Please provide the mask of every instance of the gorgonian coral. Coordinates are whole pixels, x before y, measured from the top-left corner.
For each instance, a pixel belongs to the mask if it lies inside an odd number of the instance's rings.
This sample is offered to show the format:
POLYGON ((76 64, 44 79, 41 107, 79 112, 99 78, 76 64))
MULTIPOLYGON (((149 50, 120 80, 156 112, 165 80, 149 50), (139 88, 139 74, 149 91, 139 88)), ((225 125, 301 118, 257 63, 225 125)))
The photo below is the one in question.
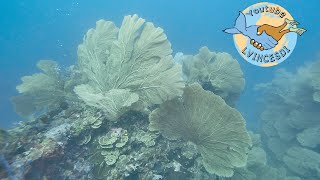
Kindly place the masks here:
POLYGON ((318 168, 313 169, 314 164, 319 164, 320 162, 318 157, 320 153, 319 148, 320 142, 318 139, 320 132, 319 118, 320 114, 320 104, 318 100, 318 95, 320 91, 320 61, 315 61, 303 67, 292 73, 282 69, 277 71, 274 78, 271 82, 258 85, 257 89, 263 92, 266 106, 261 115, 262 125, 262 133, 264 136, 265 143, 272 156, 270 156, 274 163, 285 166, 293 174, 298 175, 304 179, 319 179, 320 175, 318 168), (314 157, 311 162, 305 163, 310 156, 314 157))
POLYGON ((49 110, 58 107, 62 103, 69 101, 74 101, 77 99, 73 91, 74 86, 81 81, 81 77, 75 74, 77 73, 71 66, 70 71, 62 73, 58 65, 55 61, 47 60, 41 60, 37 63, 37 67, 43 71, 40 73, 36 73, 30 76, 26 76, 22 77, 22 84, 18 85, 17 88, 18 92, 22 94, 20 96, 12 97, 12 101, 15 107, 16 112, 23 117, 26 117, 34 113, 39 112, 45 110, 49 110), (73 77, 77 76, 77 78, 73 77))
POLYGON ((235 168, 245 166, 247 159, 247 153, 248 149, 251 145, 251 141, 245 127, 245 121, 239 112, 233 108, 229 107, 222 98, 211 92, 203 90, 199 84, 194 84, 185 88, 182 98, 178 98, 165 102, 157 109, 150 114, 150 130, 154 131, 159 130, 167 139, 176 139, 181 138, 187 141, 190 141, 196 145, 203 158, 203 163, 207 171, 222 176, 228 177, 232 176, 235 168))
POLYGON ((112 22, 102 20, 98 21, 95 29, 90 29, 78 49, 78 65, 82 71, 90 81, 86 84, 79 85, 75 89, 76 94, 87 104, 98 108, 106 112, 109 120, 117 120, 119 116, 131 109, 136 109, 141 110, 152 104, 159 104, 182 94, 183 85, 181 67, 173 62, 171 46, 166 36, 161 28, 157 28, 151 23, 144 20, 136 15, 125 17, 120 28, 117 28, 112 22))
POLYGON ((178 53, 175 57, 175 61, 183 65, 183 70, 187 83, 192 83, 197 82, 201 84, 205 88, 203 89, 209 90, 222 97, 229 105, 233 105, 234 101, 237 99, 241 92, 244 88, 245 82, 243 75, 243 73, 237 60, 233 59, 231 55, 227 53, 220 53, 212 52, 206 47, 201 47, 197 55, 183 55, 182 53, 178 53))

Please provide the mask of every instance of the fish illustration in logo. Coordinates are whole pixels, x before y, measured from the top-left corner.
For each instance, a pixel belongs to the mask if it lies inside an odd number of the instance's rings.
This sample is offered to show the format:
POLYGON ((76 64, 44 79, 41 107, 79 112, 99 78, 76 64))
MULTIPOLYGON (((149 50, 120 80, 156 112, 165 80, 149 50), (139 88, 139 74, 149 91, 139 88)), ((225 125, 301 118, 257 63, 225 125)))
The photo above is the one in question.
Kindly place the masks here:
POLYGON ((260 25, 252 25, 247 27, 246 18, 244 14, 240 11, 238 16, 235 22, 235 24, 234 28, 229 28, 224 30, 225 33, 232 34, 242 34, 250 38, 250 44, 254 46, 256 48, 262 51, 264 50, 268 50, 273 48, 277 45, 279 40, 287 33, 291 32, 295 32, 301 36, 306 30, 301 28, 297 28, 291 27, 287 29, 285 29, 288 24, 292 26, 299 24, 299 23, 293 20, 290 20, 286 18, 284 23, 281 25, 277 27, 271 25, 265 24, 258 26, 260 25))

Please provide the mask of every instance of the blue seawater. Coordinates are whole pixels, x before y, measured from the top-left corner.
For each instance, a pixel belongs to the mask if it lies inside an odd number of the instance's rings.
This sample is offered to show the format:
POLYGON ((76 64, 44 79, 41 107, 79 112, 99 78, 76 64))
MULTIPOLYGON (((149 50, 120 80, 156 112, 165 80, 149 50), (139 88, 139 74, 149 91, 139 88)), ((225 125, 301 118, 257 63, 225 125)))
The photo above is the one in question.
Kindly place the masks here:
POLYGON ((256 119, 255 110, 255 95, 252 88, 255 84, 269 80, 276 68, 295 68, 318 57, 319 53, 316 44, 320 38, 319 25, 316 20, 320 13, 317 9, 319 4, 318 0, 302 1, 289 1, 283 0, 275 2, 288 10, 308 31, 303 37, 298 39, 298 43, 290 59, 278 66, 270 68, 260 68, 243 61, 234 46, 232 38, 221 31, 232 24, 239 11, 259 1, 251 0, 245 1, 234 1, 230 0, 220 1, 203 0, 199 2, 190 0, 180 1, 173 1, 165 0, 159 1, 137 0, 106 1, 100 0, 91 1, 79 0, 62 1, 64 0, 50 1, 30 0, 32 1, 14 0, 2 4, 0 8, 0 83, 0 101, 1 127, 9 127, 15 122, 21 120, 15 113, 10 102, 9 98, 18 94, 14 87, 20 83, 20 77, 37 71, 35 63, 41 59, 52 59, 65 66, 72 64, 76 61, 76 47, 80 43, 85 32, 94 25, 95 21, 102 18, 113 21, 119 25, 124 15, 135 13, 163 28, 172 44, 173 52, 183 52, 187 54, 195 54, 201 46, 205 45, 215 51, 224 51, 229 53, 239 61, 245 74, 246 88, 239 103, 239 107, 248 121, 248 125, 255 124, 256 119))

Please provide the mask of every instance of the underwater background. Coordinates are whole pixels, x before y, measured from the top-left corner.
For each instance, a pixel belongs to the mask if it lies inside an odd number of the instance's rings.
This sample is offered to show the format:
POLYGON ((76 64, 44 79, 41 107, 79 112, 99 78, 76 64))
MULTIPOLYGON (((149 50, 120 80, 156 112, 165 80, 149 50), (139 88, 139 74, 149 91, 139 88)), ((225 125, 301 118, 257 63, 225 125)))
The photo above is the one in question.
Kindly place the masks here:
MULTIPOLYGON (((83 42, 83 37, 88 30, 94 27, 97 20, 102 19, 113 21, 119 28, 124 16, 135 14, 149 22, 153 22, 156 27, 161 27, 171 44, 173 55, 179 52, 189 55, 196 55, 201 47, 206 46, 213 52, 227 52, 238 61, 244 74, 245 86, 234 107, 240 112, 246 121, 247 130, 260 133, 264 122, 269 120, 261 118, 261 114, 267 110, 268 104, 263 100, 273 96, 256 89, 257 84, 271 82, 278 70, 283 68, 294 74, 286 75, 287 79, 297 79, 310 71, 311 67, 320 67, 313 64, 309 67, 304 65, 320 59, 318 44, 320 37, 320 25, 318 21, 320 14, 318 8, 320 4, 317 0, 304 1, 298 0, 288 0, 269 1, 285 8, 307 31, 303 36, 299 37, 294 51, 289 58, 277 66, 266 68, 258 67, 244 61, 235 48, 232 36, 225 34, 222 30, 232 25, 237 14, 247 7, 260 1, 251 0, 243 1, 226 0, 222 1, 212 1, 208 0, 196 1, 189 0, 177 1, 162 0, 157 1, 143 0, 123 0, 115 1, 96 0, 92 1, 78 0, 64 0, 46 1, 34 0, 26 1, 13 0, 3 3, 0 7, 0 116, 0 129, 7 129, 14 128, 14 124, 25 119, 16 114, 12 104, 10 98, 19 94, 16 89, 17 85, 21 84, 21 77, 39 72, 36 65, 39 60, 55 60, 63 69, 76 63, 78 58, 77 53, 77 46, 83 42), (304 68, 299 72, 295 71, 300 68, 304 68)), ((306 172, 302 174, 295 172, 293 167, 286 167, 291 170, 292 175, 302 177, 302 179, 317 179, 320 175, 317 168, 312 169, 303 168, 306 172)), ((309 116, 318 117, 319 105, 308 104, 303 106, 308 111, 315 111, 309 116)), ((316 154, 311 157, 319 156, 319 145, 300 143, 305 145, 316 154)), ((270 155, 270 162, 276 164, 280 162, 279 155, 269 147, 270 152, 276 155, 270 155)), ((271 143, 268 139, 276 137, 265 132, 265 144, 271 143)), ((311 81, 319 75, 310 75, 309 79, 301 77, 302 81, 311 81)), ((320 125, 320 118, 315 118, 313 126, 320 125)), ((262 86, 271 89, 278 85, 281 92, 280 84, 262 86)), ((271 99, 270 106, 279 105, 282 101, 275 103, 271 99)), ((281 143, 289 142, 295 145, 301 141, 293 142, 289 139, 281 143)), ((320 161, 314 161, 313 166, 320 167, 320 161)), ((313 130, 313 137, 320 132, 313 130)), ((294 128, 301 132, 305 129, 294 128)), ((282 107, 269 110, 276 111, 282 107)), ((284 124, 281 128, 287 128, 284 124)), ((299 95, 305 96, 304 92, 299 95)))
POLYGON ((22 76, 36 71, 35 63, 40 59, 53 59, 65 67, 76 62, 76 47, 81 41, 85 32, 99 19, 111 20, 118 24, 122 21, 123 16, 135 13, 163 28, 170 40, 174 52, 183 52, 187 54, 195 54, 201 46, 206 46, 215 51, 222 51, 230 53, 240 63, 245 75, 246 86, 238 105, 242 113, 250 123, 248 125, 254 127, 256 123, 255 110, 255 99, 253 89, 254 84, 267 81, 271 78, 275 69, 280 68, 296 68, 308 61, 316 59, 319 55, 316 44, 320 37, 320 24, 315 21, 320 14, 317 10, 318 1, 312 0, 307 2, 295 0, 291 1, 274 1, 288 10, 308 31, 298 42, 293 54, 290 58, 279 66, 263 69, 251 65, 243 60, 236 50, 233 41, 233 37, 221 32, 233 22, 239 11, 259 1, 250 0, 246 1, 215 1, 205 0, 198 2, 189 0, 172 2, 168 0, 160 1, 104 1, 100 0, 90 1, 73 0, 67 1, 60 0, 47 2, 39 1, 24 1, 14 0, 2 4, 0 22, 1 26, 0 31, 0 59, 1 105, 0 103, 1 127, 9 127, 20 118, 15 114, 9 98, 17 94, 15 87, 19 83, 22 76))

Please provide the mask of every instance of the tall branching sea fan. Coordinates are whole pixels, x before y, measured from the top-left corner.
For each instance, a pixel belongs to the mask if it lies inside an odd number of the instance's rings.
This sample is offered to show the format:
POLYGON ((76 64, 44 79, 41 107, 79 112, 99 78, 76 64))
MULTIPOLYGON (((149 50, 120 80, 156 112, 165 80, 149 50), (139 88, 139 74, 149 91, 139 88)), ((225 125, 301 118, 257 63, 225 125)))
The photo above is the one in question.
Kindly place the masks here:
POLYGON ((52 109, 59 107, 63 103, 69 101, 73 101, 78 100, 73 92, 74 87, 77 83, 81 82, 80 78, 71 67, 69 72, 62 72, 58 65, 55 61, 47 60, 41 60, 37 63, 37 67, 43 72, 33 74, 30 76, 26 76, 22 77, 22 83, 16 87, 18 91, 21 95, 10 98, 14 106, 16 111, 19 115, 23 117, 27 117, 35 113, 52 109), (77 76, 77 78, 74 77, 77 76))
POLYGON ((184 86, 182 78, 181 66, 177 65, 173 62, 171 46, 166 36, 161 28, 157 28, 151 23, 144 20, 136 15, 125 17, 120 28, 116 27, 113 22, 101 20, 98 21, 95 29, 90 29, 87 33, 82 44, 78 47, 78 65, 82 71, 90 81, 86 84, 79 85, 74 90, 79 97, 88 105, 93 106, 106 112, 109 120, 117 120, 117 118, 130 109, 141 110, 153 104, 159 104, 182 94, 182 90, 184 86))

